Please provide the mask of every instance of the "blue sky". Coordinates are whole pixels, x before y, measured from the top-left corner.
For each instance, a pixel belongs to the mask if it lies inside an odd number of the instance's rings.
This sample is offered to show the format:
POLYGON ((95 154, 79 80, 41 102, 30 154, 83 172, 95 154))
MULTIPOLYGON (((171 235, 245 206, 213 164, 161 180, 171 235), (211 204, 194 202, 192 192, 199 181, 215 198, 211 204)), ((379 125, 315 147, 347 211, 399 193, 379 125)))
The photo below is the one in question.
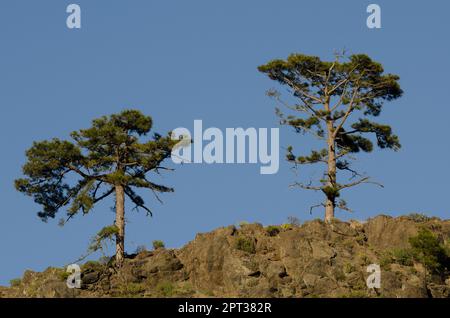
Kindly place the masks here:
MULTIPOLYGON (((366 184, 344 194, 354 213, 339 212, 338 217, 344 219, 364 219, 382 213, 397 215, 416 212, 447 218, 449 210, 446 199, 450 174, 447 168, 450 151, 447 128, 450 111, 447 95, 450 66, 450 46, 448 40, 450 4, 446 1, 411 2, 407 1, 374 1, 382 7, 382 30, 369 30, 366 26, 366 8, 370 1, 197 1, 115 1, 57 0, 37 1, 3 0, 0 4, 0 109, 1 115, 0 140, 3 147, 0 168, 1 209, 0 236, 0 284, 4 285, 27 269, 42 270, 51 265, 62 266, 71 262, 84 253, 91 237, 104 226, 113 222, 112 201, 101 204, 88 215, 75 218, 63 228, 57 226, 58 218, 45 224, 35 215, 39 208, 31 199, 14 190, 13 179, 20 177, 25 151, 33 141, 57 137, 66 138, 71 131, 88 127, 93 118, 117 112, 125 108, 136 108, 153 117, 156 131, 163 133, 180 126, 192 129, 194 119, 202 119, 204 127, 277 127, 273 101, 265 96, 265 90, 279 87, 257 71, 257 66, 275 58, 284 58, 294 51, 330 59, 333 51, 345 48, 351 53, 366 53, 384 64, 386 70, 400 75, 405 95, 399 100, 387 105, 380 121, 392 124, 403 145, 401 152, 378 151, 360 157, 359 167, 385 186, 384 190, 366 184), (76 3, 82 7, 82 30, 69 30, 66 26, 66 5, 76 3)), ((153 240, 163 240, 168 247, 180 247, 194 238, 196 233, 243 221, 279 224, 292 215, 304 220, 323 216, 320 210, 309 216, 309 206, 320 202, 321 195, 287 187, 297 179, 283 160, 278 174, 260 175, 258 165, 184 165, 156 180, 175 187, 175 193, 163 195, 164 205, 159 204, 148 193, 148 201, 155 213, 151 219, 142 212, 127 211, 127 250, 132 252, 140 245, 150 246, 153 240)), ((306 138, 300 138, 286 127, 280 130, 281 148, 291 144, 306 153, 313 144, 306 138)))

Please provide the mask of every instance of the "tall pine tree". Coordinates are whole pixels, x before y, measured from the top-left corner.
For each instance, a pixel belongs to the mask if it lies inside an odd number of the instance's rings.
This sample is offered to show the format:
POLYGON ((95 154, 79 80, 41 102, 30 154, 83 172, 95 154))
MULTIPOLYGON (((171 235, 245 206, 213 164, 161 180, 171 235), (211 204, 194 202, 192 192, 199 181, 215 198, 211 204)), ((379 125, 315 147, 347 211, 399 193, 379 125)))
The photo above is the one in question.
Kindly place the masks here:
POLYGON ((93 120, 92 127, 71 133, 72 141, 53 139, 48 141, 34 142, 32 147, 26 152, 27 161, 23 168, 24 177, 15 181, 16 189, 32 197, 43 208, 37 215, 44 221, 55 216, 59 209, 67 208, 68 220, 81 211, 84 215, 93 209, 96 203, 115 194, 115 206, 116 216, 115 223, 112 227, 116 238, 116 263, 119 267, 123 262, 125 254, 124 246, 125 238, 125 198, 127 197, 137 208, 141 208, 151 215, 151 211, 146 205, 143 198, 134 190, 141 188, 151 190, 159 201, 158 192, 173 192, 172 188, 157 184, 149 180, 149 174, 165 168, 161 165, 164 160, 170 157, 175 142, 171 140, 170 134, 164 137, 155 133, 152 138, 141 141, 152 129, 152 119, 136 110, 126 110, 120 113, 93 120))
POLYGON ((323 191, 326 202, 319 204, 325 207, 325 218, 328 222, 334 217, 336 207, 347 209, 345 201, 339 199, 341 190, 365 183, 374 183, 366 176, 362 176, 351 168, 352 154, 360 152, 372 152, 373 144, 369 136, 373 136, 379 148, 400 149, 399 138, 393 134, 390 126, 374 122, 370 118, 380 116, 384 103, 399 98, 403 93, 398 82, 399 76, 384 73, 383 66, 364 54, 351 55, 345 61, 343 55, 336 55, 335 61, 322 61, 319 57, 300 54, 292 54, 285 60, 273 60, 264 65, 259 66, 258 70, 287 88, 296 100, 294 105, 285 103, 276 90, 271 90, 268 94, 284 104, 290 113, 286 115, 277 107, 277 113, 282 124, 293 127, 298 134, 310 133, 319 139, 323 146, 305 156, 295 156, 292 145, 288 147, 287 160, 295 165, 318 164, 325 164, 324 177, 316 182, 294 184, 308 190, 323 191), (338 182, 337 175, 338 171, 350 171, 354 180, 344 183, 338 182))

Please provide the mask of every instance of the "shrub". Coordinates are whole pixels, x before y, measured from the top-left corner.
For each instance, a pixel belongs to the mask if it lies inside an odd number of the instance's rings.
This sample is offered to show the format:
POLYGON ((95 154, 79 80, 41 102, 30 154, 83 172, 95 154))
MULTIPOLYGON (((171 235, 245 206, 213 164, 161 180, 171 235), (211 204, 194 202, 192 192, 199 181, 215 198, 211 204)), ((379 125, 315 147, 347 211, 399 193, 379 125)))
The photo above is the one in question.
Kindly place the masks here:
POLYGON ((345 279, 346 277, 344 272, 340 270, 336 270, 334 273, 334 276, 337 281, 345 281, 345 279))
POLYGON ((427 270, 434 274, 445 274, 446 270, 450 269, 450 257, 445 247, 433 233, 427 229, 423 228, 419 230, 418 235, 409 239, 409 241, 414 259, 424 265, 427 270))
POLYGON ((401 265, 408 266, 412 266, 413 264, 414 256, 413 258, 413 253, 411 249, 394 249, 391 254, 394 262, 401 265))
POLYGON ((343 271, 345 274, 349 274, 355 271, 355 266, 353 264, 349 263, 345 263, 343 267, 343 271))
POLYGON ((94 261, 90 260, 92 261, 87 261, 86 263, 81 266, 81 268, 83 271, 90 270, 96 271, 100 271, 104 269, 104 265, 100 262, 98 261, 94 261))
POLYGON ((170 297, 174 295, 175 289, 174 285, 170 282, 162 282, 157 285, 157 290, 165 297, 170 297))
POLYGON ((154 240, 152 244, 153 244, 153 249, 155 250, 165 248, 165 245, 163 241, 159 240, 154 240))
POLYGON ((390 270, 390 266, 394 261, 393 257, 391 252, 384 252, 381 256, 379 260, 380 265, 381 269, 386 270, 390 270))
POLYGON ((357 243, 360 245, 364 245, 365 243, 366 241, 367 243, 367 238, 364 233, 360 233, 362 234, 358 234, 356 238, 357 243))
POLYGON ((277 226, 270 225, 272 226, 268 226, 266 230, 270 237, 271 236, 275 236, 279 234, 280 232, 280 228, 277 226))
POLYGON ((285 230, 289 230, 292 229, 292 225, 290 224, 282 224, 281 227, 281 229, 285 230))
POLYGON ((63 269, 62 270, 58 272, 58 276, 61 281, 67 281, 68 277, 72 274, 71 273, 66 271, 63 269))
POLYGON ((359 256, 360 264, 364 266, 366 266, 372 263, 371 259, 370 258, 367 254, 363 253, 361 253, 357 256, 359 256))
POLYGON ((10 286, 12 287, 16 287, 20 285, 21 283, 21 279, 19 278, 14 279, 10 280, 10 286))
POLYGON ((122 296, 127 297, 135 297, 145 292, 145 286, 141 283, 136 283, 130 282, 121 287, 121 292, 122 296))
POLYGON ((184 297, 192 296, 195 292, 194 288, 192 286, 189 282, 182 282, 178 284, 174 292, 177 296, 184 297))
POLYGON ((412 213, 408 215, 407 216, 408 219, 418 223, 426 222, 432 219, 424 214, 418 213, 412 213))
POLYGON ((236 244, 236 248, 239 250, 241 250, 248 253, 253 254, 256 252, 256 248, 253 239, 241 237, 237 239, 236 244))
POLYGON ((422 264, 431 274, 435 274, 444 275, 450 268, 450 258, 449 253, 437 237, 429 230, 425 228, 421 228, 416 236, 410 238, 409 241, 411 248, 393 250, 391 254, 394 262, 406 266, 412 266, 415 261, 422 264))

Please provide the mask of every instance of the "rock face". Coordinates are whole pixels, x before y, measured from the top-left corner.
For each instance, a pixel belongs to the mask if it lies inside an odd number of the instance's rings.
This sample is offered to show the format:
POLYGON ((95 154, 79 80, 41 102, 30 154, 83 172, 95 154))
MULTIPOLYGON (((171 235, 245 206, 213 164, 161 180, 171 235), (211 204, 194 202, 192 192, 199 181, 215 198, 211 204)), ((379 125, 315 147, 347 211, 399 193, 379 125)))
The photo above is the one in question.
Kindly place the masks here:
POLYGON ((362 223, 333 221, 330 225, 318 220, 308 222, 300 226, 286 226, 265 228, 258 224, 243 225, 238 229, 233 226, 218 229, 210 233, 198 234, 195 239, 179 250, 160 249, 153 251, 145 251, 127 258, 121 269, 91 261, 82 266, 82 289, 67 289, 65 281, 67 277, 63 269, 50 268, 41 273, 27 271, 21 281, 15 282, 11 288, 0 287, 0 297, 239 297, 450 297, 450 277, 424 279, 424 271, 420 264, 400 265, 385 258, 390 250, 408 247, 408 238, 415 235, 421 226, 429 228, 446 243, 450 237, 450 221, 435 219, 417 221, 407 217, 392 218, 385 216, 379 216, 362 223), (381 264, 381 288, 374 290, 366 287, 367 266, 371 264, 381 264))

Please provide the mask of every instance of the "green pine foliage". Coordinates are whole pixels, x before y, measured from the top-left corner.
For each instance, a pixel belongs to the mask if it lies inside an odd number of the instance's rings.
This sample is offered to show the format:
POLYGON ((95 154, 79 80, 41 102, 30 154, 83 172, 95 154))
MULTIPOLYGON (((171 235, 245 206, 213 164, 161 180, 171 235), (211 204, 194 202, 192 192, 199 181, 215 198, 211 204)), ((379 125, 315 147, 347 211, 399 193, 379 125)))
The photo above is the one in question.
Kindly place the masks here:
POLYGON ((91 242, 88 249, 88 253, 93 253, 99 250, 103 249, 104 242, 105 243, 109 241, 113 241, 116 235, 118 234, 119 230, 115 225, 109 225, 111 226, 106 226, 101 229, 96 235, 95 237, 91 239, 91 242))
POLYGON ((173 192, 172 188, 154 183, 148 179, 148 173, 166 169, 160 165, 164 160, 170 157, 171 151, 175 143, 168 135, 164 137, 155 133, 152 138, 141 141, 150 132, 152 125, 152 119, 136 110, 126 110, 120 113, 93 120, 92 127, 71 133, 72 141, 54 139, 47 141, 34 142, 32 147, 26 153, 27 161, 23 168, 24 177, 15 181, 16 190, 34 198, 35 202, 42 206, 42 210, 38 212, 38 216, 45 221, 49 218, 54 218, 56 213, 62 208, 67 208, 68 218, 80 212, 85 214, 92 210, 95 204, 114 193, 114 186, 119 184, 124 186, 126 195, 137 207, 142 208, 151 214, 142 197, 137 194, 134 189, 139 188, 148 189, 154 193, 161 192, 173 192))

